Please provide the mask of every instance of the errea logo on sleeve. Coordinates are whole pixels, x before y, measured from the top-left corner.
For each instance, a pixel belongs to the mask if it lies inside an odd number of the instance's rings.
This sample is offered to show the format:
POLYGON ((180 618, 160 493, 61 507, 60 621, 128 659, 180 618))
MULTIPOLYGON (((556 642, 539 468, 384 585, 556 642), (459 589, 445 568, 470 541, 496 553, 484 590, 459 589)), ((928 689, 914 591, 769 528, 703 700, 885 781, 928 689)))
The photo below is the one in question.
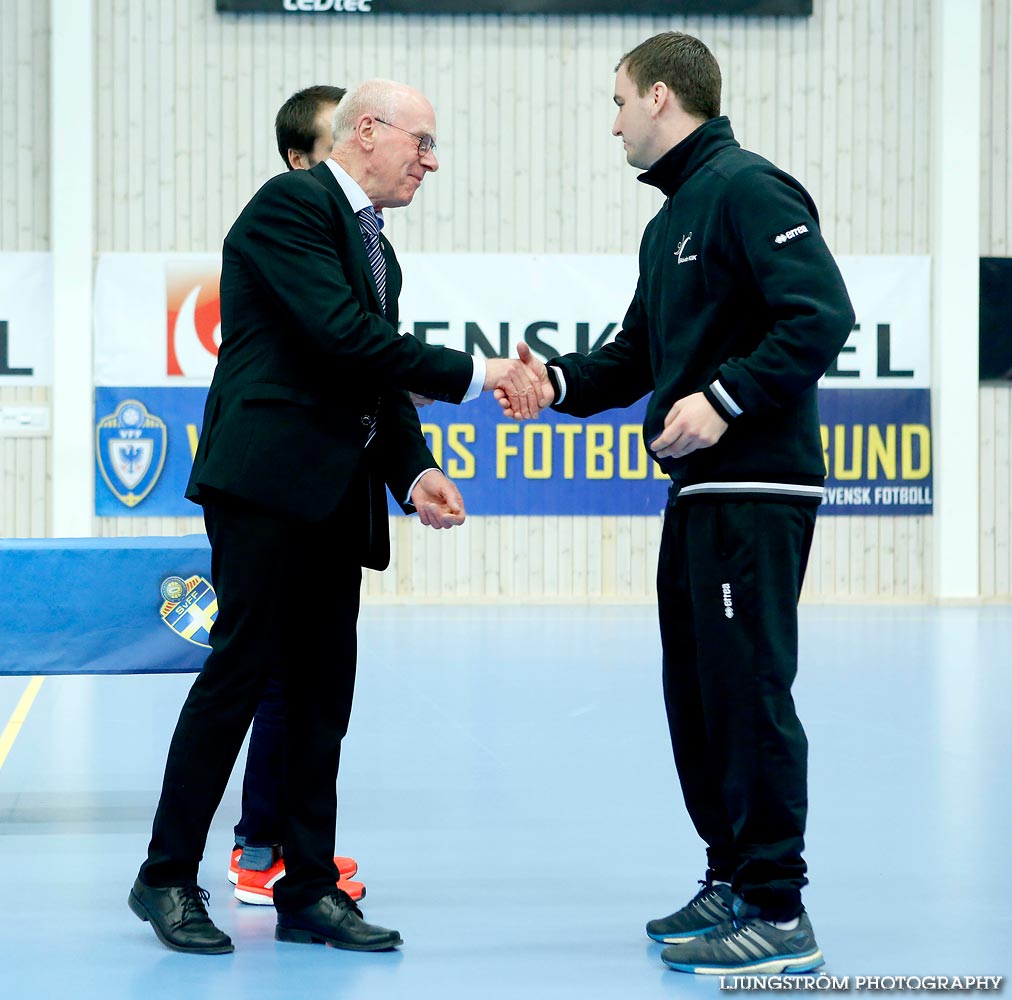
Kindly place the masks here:
POLYGON ((796 242, 811 235, 811 230, 807 224, 802 224, 778 233, 770 237, 771 246, 774 250, 778 250, 782 249, 789 244, 796 242))

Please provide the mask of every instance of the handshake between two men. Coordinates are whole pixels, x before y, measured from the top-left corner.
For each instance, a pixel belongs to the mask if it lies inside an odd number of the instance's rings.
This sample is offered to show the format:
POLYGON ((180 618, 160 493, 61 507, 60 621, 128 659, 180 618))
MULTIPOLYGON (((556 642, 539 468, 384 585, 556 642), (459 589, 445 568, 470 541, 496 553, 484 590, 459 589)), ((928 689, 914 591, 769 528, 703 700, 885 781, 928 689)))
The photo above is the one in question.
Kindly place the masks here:
MULTIPOLYGON (((520 342, 517 347, 519 360, 494 358, 486 360, 486 374, 482 391, 494 390, 494 394, 507 415, 517 420, 536 419, 542 410, 554 402, 554 391, 548 378, 546 366, 536 359, 525 342, 520 342)), ((410 396, 416 407, 420 408, 432 403, 433 399, 411 392, 410 396)))
POLYGON ((484 389, 492 388, 496 398, 506 415, 516 420, 536 419, 542 411, 555 401, 555 392, 548 377, 546 365, 536 358, 527 344, 521 340, 517 347, 519 361, 507 359, 489 359, 484 389))
MULTIPOLYGON (((525 342, 517 344, 518 359, 494 358, 487 360, 483 391, 492 390, 505 415, 516 420, 536 419, 555 399, 555 394, 544 363, 535 357, 525 342)), ((462 497, 455 484, 438 469, 432 469, 420 477, 411 493, 411 499, 423 524, 437 530, 462 525, 466 516, 462 497)), ((431 399, 412 393, 412 399, 418 407, 432 403, 431 399)))

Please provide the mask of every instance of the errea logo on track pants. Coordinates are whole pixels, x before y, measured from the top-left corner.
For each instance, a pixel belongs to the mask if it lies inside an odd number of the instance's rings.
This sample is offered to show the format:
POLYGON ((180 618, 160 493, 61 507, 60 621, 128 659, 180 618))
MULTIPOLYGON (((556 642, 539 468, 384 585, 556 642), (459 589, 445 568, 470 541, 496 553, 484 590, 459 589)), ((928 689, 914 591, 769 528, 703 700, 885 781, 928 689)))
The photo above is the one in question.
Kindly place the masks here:
POLYGON ((734 617, 734 613, 731 592, 731 587, 729 583, 724 583, 721 585, 724 614, 726 618, 730 619, 734 617))

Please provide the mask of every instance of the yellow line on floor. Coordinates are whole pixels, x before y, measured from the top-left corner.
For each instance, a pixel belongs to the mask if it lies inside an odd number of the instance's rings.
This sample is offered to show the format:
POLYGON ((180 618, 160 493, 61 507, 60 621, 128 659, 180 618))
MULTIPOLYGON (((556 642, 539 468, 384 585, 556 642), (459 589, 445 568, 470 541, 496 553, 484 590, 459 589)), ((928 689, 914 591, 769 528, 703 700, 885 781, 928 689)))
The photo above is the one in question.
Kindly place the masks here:
POLYGON ((45 678, 38 676, 32 678, 20 699, 0 737, 0 768, 2 768, 5 761, 45 678))

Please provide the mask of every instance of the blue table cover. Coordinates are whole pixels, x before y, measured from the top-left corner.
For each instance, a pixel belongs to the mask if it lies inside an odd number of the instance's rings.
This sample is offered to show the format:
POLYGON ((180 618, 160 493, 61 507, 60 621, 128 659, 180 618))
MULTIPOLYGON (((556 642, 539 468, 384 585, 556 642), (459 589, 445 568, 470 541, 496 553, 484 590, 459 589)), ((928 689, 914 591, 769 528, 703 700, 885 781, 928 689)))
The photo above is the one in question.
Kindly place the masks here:
POLYGON ((174 537, 0 540, 0 675, 198 672, 209 650, 208 634, 218 608, 210 580, 210 549, 205 535, 174 537))

